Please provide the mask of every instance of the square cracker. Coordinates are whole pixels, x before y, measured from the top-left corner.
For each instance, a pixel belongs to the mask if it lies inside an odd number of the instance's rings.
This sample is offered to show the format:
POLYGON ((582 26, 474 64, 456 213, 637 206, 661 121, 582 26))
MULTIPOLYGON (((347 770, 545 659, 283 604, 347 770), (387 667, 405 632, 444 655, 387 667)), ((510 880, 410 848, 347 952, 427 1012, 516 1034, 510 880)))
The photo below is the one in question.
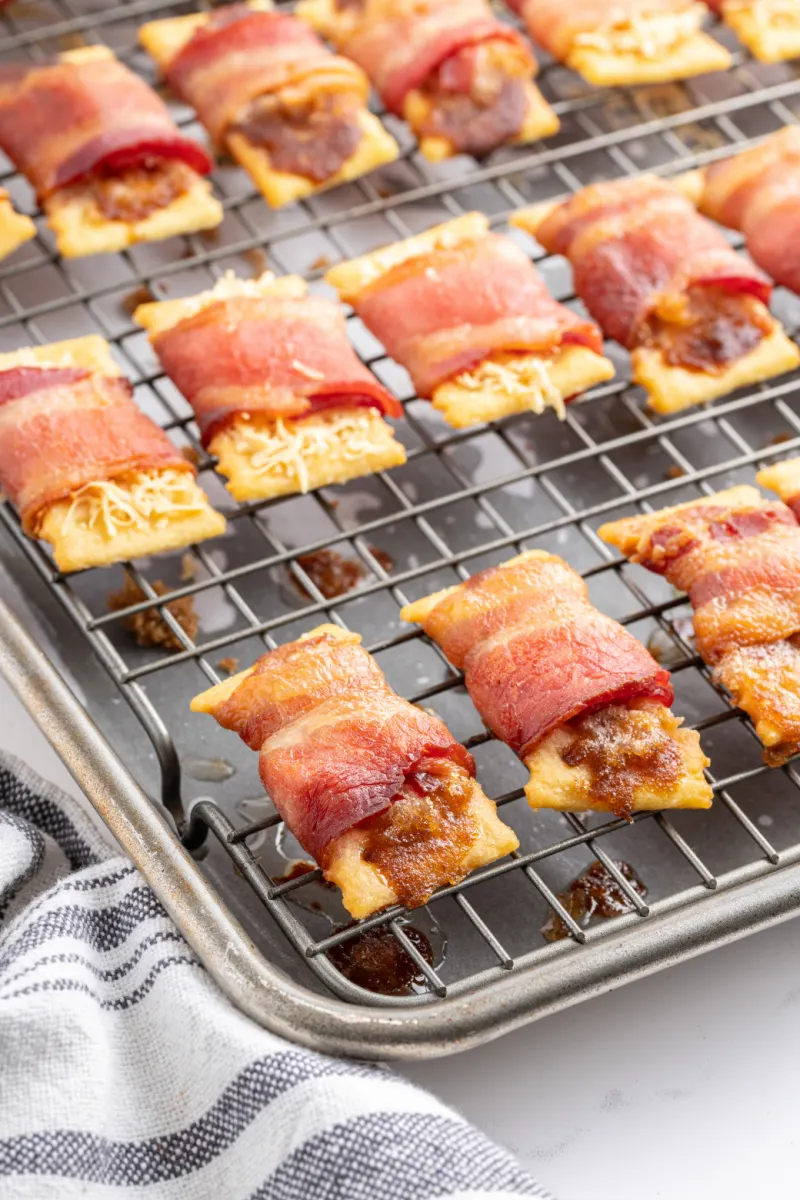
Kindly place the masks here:
POLYGON ((718 372, 694 371, 665 363, 661 350, 650 348, 634 349, 631 357, 633 382, 646 388, 650 405, 661 415, 671 415, 693 406, 718 398, 738 389, 779 376, 795 369, 800 365, 800 351, 776 321, 771 332, 751 351, 718 372))
MULTIPOLYGON (((399 153, 398 145, 378 119, 364 107, 358 112, 362 137, 357 149, 335 174, 320 184, 302 175, 276 170, 272 167, 268 151, 252 144, 244 134, 231 131, 225 139, 227 148, 231 154, 249 174, 270 207, 277 208, 359 177, 397 158, 399 153)), ((196 13, 181 17, 167 18, 147 23, 139 31, 140 43, 154 59, 162 72, 198 29, 208 22, 210 13, 196 13)), ((250 0, 249 7, 257 11, 270 11, 273 6, 269 0, 250 0)))
MULTIPOLYGON (((340 888, 344 905, 355 919, 366 917, 382 908, 398 903, 398 896, 374 865, 363 858, 363 850, 368 834, 363 829, 355 828, 341 835, 331 846, 324 875, 327 880, 340 888)), ((460 868, 465 874, 516 850, 519 845, 518 837, 499 819, 495 804, 487 798, 477 781, 473 779, 469 810, 478 827, 478 837, 466 852, 460 868)), ((214 715, 218 707, 227 700, 253 671, 251 667, 194 697, 191 703, 191 711, 214 715)), ((324 624, 296 639, 300 642, 325 634, 338 640, 359 644, 362 637, 331 624, 324 624)))
POLYGON ((569 53, 565 63, 593 85, 604 87, 671 82, 701 74, 730 69, 733 60, 726 48, 702 31, 698 31, 693 36, 682 41, 671 50, 652 58, 635 52, 617 52, 586 46, 575 46, 569 53))
MULTIPOLYGON (((298 420, 275 420, 257 413, 235 417, 211 442, 208 450, 218 458, 217 470, 228 479, 226 486, 237 501, 255 501, 304 492, 357 478, 403 464, 407 460, 403 446, 396 439, 392 428, 376 409, 344 404, 298 420)), ((307 283, 299 276, 276 277, 267 271, 257 280, 243 280, 229 273, 208 291, 176 300, 147 303, 138 307, 133 318, 146 329, 152 338, 212 304, 228 297, 282 295, 300 298, 307 292, 307 283)))
POLYGON ((0 189, 0 260, 4 259, 26 242, 34 237, 36 233, 36 226, 30 218, 16 212, 12 205, 8 194, 4 189, 0 189))
POLYGON ((726 24, 735 31, 740 40, 756 58, 763 62, 774 63, 800 56, 800 12, 795 5, 783 12, 769 0, 752 0, 748 3, 743 3, 739 0, 729 0, 723 6, 722 15, 726 24))
MULTIPOLYGON (((95 526, 81 526, 67 522, 72 505, 72 499, 57 500, 43 512, 39 521, 38 536, 52 545, 57 568, 65 572, 79 570, 145 556, 184 546, 224 533, 226 526, 224 518, 212 508, 196 481, 186 472, 182 472, 182 500, 192 504, 192 510, 167 519, 153 518, 147 525, 133 529, 121 529, 111 536, 95 526)), ((46 366, 82 368, 105 376, 118 377, 123 374, 113 357, 108 343, 98 334, 0 354, 0 372, 23 366, 46 366)), ((122 475, 111 481, 130 496, 132 492, 131 482, 122 475)), ((168 479, 170 472, 154 472, 168 479)))
MULTIPOLYGON (((443 161, 459 153, 456 147, 445 137, 420 135, 419 131, 435 106, 434 98, 419 90, 412 90, 405 99, 403 112, 404 117, 419 140, 419 148, 424 157, 433 163, 443 161)), ((526 102, 526 114, 520 131, 508 144, 522 144, 555 135, 560 127, 559 118, 544 98, 538 88, 530 79, 525 82, 526 102)))

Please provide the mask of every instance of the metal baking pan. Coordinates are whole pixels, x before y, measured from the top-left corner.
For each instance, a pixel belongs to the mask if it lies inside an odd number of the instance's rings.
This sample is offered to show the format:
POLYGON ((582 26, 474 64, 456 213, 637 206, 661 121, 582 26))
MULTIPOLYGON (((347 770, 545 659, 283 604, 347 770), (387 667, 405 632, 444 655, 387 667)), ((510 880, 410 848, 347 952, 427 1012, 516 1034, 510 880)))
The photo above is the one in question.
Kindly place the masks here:
MULTIPOLYGON (((125 581, 123 567, 61 577, 42 547, 23 538, 12 509, 0 504, 3 585, 29 629, 0 604, 0 668, 231 999, 265 1026, 305 1044, 337 1053, 386 1059, 450 1053, 789 916, 800 910, 800 799, 795 765, 767 772, 751 727, 712 685, 691 644, 686 602, 658 579, 613 558, 594 530, 612 517, 752 480, 758 466, 800 448, 800 381, 791 376, 668 419, 654 418, 628 380, 627 356, 612 346, 619 377, 569 409, 566 418, 524 416, 457 433, 410 393, 407 379, 353 317, 350 332, 362 357, 409 403, 399 433, 409 448, 409 464, 390 473, 305 496, 234 508, 205 458, 201 482, 230 517, 232 534, 212 545, 126 567, 145 595, 139 610, 157 601, 184 649, 172 652, 140 649, 122 623, 138 606, 110 614, 107 597, 125 581), (188 713, 190 696, 221 677, 220 660, 233 657, 243 664, 326 619, 359 631, 398 691, 438 712, 476 756, 481 780, 521 839, 520 853, 438 893, 422 911, 392 910, 354 925, 316 872, 293 876, 291 863, 302 856, 260 790, 255 756, 223 731, 188 713), (401 604, 536 544, 558 552, 587 577, 597 606, 628 624, 674 671, 677 710, 700 730, 712 764, 716 803, 710 813, 640 814, 633 822, 530 811, 520 792, 525 772, 510 751, 487 736, 459 680, 428 640, 398 621, 401 604), (630 911, 585 929, 566 914, 556 896, 595 858, 616 875, 630 911), (306 557, 329 547, 360 565, 358 587, 332 599, 319 591, 306 557), (192 596, 201 624, 190 640, 162 604, 192 596), (540 930, 554 911, 567 923, 569 936, 549 945, 540 930), (619 874, 618 862, 629 863, 647 888, 646 900, 619 874)), ((405 149, 402 160, 363 179, 277 213, 268 210, 240 169, 223 163, 213 175, 227 212, 220 233, 143 246, 101 260, 59 260, 25 183, 6 164, 2 179, 20 209, 36 214, 40 236, 0 268, 0 350, 97 331, 110 339, 144 406, 184 445, 198 446, 188 408, 163 376, 129 313, 136 298, 185 295, 211 284, 222 271, 300 271, 318 288, 325 266, 477 207, 501 230, 511 209, 602 179, 652 170, 669 175, 719 158, 791 120, 800 112, 800 78, 793 64, 765 67, 738 53, 732 71, 679 84, 597 92, 554 63, 545 64, 539 82, 562 118, 562 133, 542 145, 502 151, 480 165, 462 158, 433 168, 418 157, 402 125, 386 117, 405 149)), ((13 5, 0 22, 0 57, 39 56, 83 40, 106 42, 146 76, 152 67, 135 46, 136 27, 149 15, 189 12, 192 5, 137 2, 114 7, 71 0, 13 5)), ((574 304, 565 262, 544 257, 539 264, 555 296, 574 304)), ((778 290, 774 309, 791 330, 800 319, 798 299, 778 290)), ((191 128, 192 112, 176 107, 180 122, 191 128)))

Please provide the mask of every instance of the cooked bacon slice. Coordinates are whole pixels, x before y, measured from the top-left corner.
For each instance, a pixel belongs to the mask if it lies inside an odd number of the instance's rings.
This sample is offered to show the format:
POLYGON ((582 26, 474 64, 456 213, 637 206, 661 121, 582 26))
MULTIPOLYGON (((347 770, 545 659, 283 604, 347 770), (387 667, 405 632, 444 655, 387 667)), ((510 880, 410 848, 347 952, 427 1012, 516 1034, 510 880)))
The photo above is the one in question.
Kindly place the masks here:
MULTIPOLYGON (((428 399, 439 385, 487 360, 493 353, 534 351, 546 357, 565 345, 583 345, 601 355, 603 342, 597 327, 552 299, 530 259, 521 248, 504 236, 489 234, 450 245, 442 244, 427 252, 403 260, 381 274, 352 299, 356 311, 391 356, 409 371, 419 396, 428 399)), ((336 270, 329 274, 332 281, 338 275, 336 270)))
MULTIPOLYGON (((481 572, 445 594, 420 623, 427 634, 438 643, 451 663, 464 672, 466 686, 485 724, 524 759, 550 730, 586 711, 643 697, 670 705, 673 695, 668 672, 659 666, 645 648, 619 624, 598 611, 589 600, 585 582, 560 557, 533 550, 501 566, 481 572)), ((413 604, 404 609, 405 619, 413 619, 413 604)))
POLYGON ((636 809, 709 806, 710 792, 702 774, 705 762, 696 732, 679 730, 680 722, 668 709, 673 697, 669 673, 660 667, 644 647, 618 623, 600 613, 590 602, 585 582, 560 558, 542 551, 529 551, 506 563, 473 576, 464 583, 408 605, 401 612, 402 619, 419 622, 456 668, 463 669, 466 687, 486 726, 521 757, 531 772, 525 791, 532 806, 578 811, 595 808, 627 816, 636 809))
POLYGON ((741 231, 745 235, 748 251, 757 264, 778 283, 800 294, 800 128, 790 126, 771 135, 760 144, 733 157, 708 167, 702 174, 702 190, 698 204, 704 213, 720 223, 741 231))
POLYGON ((121 377, 105 377, 85 370, 26 367, 0 373, 0 485, 20 511, 24 532, 36 537, 40 516, 54 503, 68 497, 84 485, 110 480, 127 472, 150 471, 165 468, 195 475, 195 471, 162 430, 134 404, 130 382, 121 377))
POLYGON ((219 299, 154 336, 152 340, 166 373, 192 405, 206 446, 238 415, 257 413, 276 418, 300 418, 333 406, 368 406, 390 416, 402 416, 402 407, 358 359, 347 338, 344 314, 335 303, 319 296, 254 295, 235 295, 219 299))
POLYGON ((112 56, 83 62, 59 60, 45 63, 0 65, 0 146, 36 188, 40 200, 99 169, 113 173, 159 160, 180 160, 201 175, 210 172, 213 163, 199 144, 182 135, 159 96, 139 77, 112 56))
POLYGON ((770 658, 785 656, 791 651, 768 649, 791 644, 800 631, 800 528, 792 511, 782 503, 765 500, 754 487, 742 486, 697 501, 603 526, 599 535, 620 549, 629 559, 665 576, 669 582, 689 595, 694 611, 694 626, 698 652, 756 722, 757 731, 768 747, 785 746, 798 740, 800 709, 789 691, 782 700, 776 691, 778 672, 770 679, 770 658), (771 694, 769 723, 773 731, 766 736, 758 726, 765 718, 764 692, 771 694), (751 708, 743 697, 747 693, 763 696, 751 708))
POLYGON ((219 724, 238 733, 249 747, 260 752, 259 774, 280 815, 303 847, 343 889, 346 906, 358 916, 391 902, 422 904, 441 882, 460 880, 471 867, 513 849, 517 840, 502 824, 474 781, 474 760, 437 718, 407 702, 391 690, 375 660, 360 646, 360 638, 332 626, 324 626, 260 658, 253 668, 195 699, 193 710, 211 712, 219 724))
POLYGON ((166 67, 166 77, 175 92, 195 108, 201 120, 217 142, 221 143, 233 126, 246 119, 249 106, 260 97, 273 94, 290 84, 296 84, 320 71, 325 92, 348 91, 363 105, 367 100, 368 88, 366 78, 354 65, 333 55, 310 28, 290 13, 249 8, 248 4, 235 4, 213 12, 166 67))

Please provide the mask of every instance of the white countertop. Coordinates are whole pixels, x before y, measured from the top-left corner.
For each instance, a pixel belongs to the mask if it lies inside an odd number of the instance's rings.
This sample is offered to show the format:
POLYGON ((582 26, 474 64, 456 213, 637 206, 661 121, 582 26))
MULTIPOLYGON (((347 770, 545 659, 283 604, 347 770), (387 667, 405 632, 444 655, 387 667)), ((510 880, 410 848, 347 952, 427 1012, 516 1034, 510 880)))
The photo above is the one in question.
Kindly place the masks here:
MULTIPOLYGON (((403 1068, 404 1073, 457 1107, 486 1132, 513 1150, 559 1200, 794 1200, 797 1196, 797 1063, 795 1053, 800 1005, 800 922, 793 921, 547 1019, 475 1051, 448 1059, 403 1068)), ((43 738, 0 679, 0 745, 30 762, 42 775, 76 793, 75 784, 43 738)))

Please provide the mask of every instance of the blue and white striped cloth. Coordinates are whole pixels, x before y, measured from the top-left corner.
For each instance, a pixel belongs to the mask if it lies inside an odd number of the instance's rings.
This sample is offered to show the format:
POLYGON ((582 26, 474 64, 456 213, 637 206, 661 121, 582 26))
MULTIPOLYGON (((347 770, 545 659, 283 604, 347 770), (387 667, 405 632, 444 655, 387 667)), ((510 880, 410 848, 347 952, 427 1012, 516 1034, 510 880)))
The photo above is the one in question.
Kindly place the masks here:
POLYGON ((227 1002, 131 863, 116 852, 73 801, 11 757, 0 755, 0 1196, 5 1200, 103 1200, 133 1193, 142 1200, 423 1200, 436 1197, 482 1200, 546 1195, 510 1156, 429 1095, 381 1068, 330 1059, 293 1046, 262 1030, 227 1002))

